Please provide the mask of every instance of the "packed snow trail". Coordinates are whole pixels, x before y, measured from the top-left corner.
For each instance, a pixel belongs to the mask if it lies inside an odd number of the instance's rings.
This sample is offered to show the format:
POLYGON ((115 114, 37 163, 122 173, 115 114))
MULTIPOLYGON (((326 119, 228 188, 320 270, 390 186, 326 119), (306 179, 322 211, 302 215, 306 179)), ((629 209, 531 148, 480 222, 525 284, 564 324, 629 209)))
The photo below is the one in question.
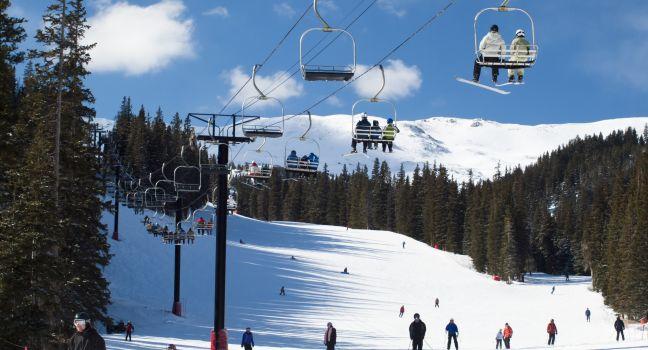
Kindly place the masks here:
MULTIPOLYGON (((227 297, 226 324, 230 332, 230 347, 238 348, 244 327, 251 326, 257 349, 321 349, 325 324, 330 321, 338 330, 338 349, 408 349, 408 326, 417 311, 427 326, 424 348, 445 349, 446 339, 444 329, 449 319, 454 318, 459 328, 460 349, 486 349, 494 347, 496 333, 507 321, 513 328, 512 349, 542 349, 547 340, 546 325, 554 317, 558 330, 555 349, 585 349, 648 348, 648 340, 642 340, 635 326, 627 326, 626 343, 615 343, 613 325, 615 315, 603 304, 601 294, 590 292, 590 279, 573 275, 567 284, 562 277, 535 274, 528 276, 526 284, 505 284, 473 271, 468 257, 440 251, 401 235, 390 232, 347 229, 340 227, 284 222, 268 223, 239 216, 230 216, 228 226, 227 297), (584 311, 588 306, 592 312, 592 323, 586 323, 584 311), (405 316, 398 318, 400 305, 405 305, 405 316), (287 296, 279 296, 280 286, 285 286, 287 296), (435 297, 440 298, 440 308, 434 308, 435 297), (341 273, 346 266, 349 274, 341 273), (557 290, 550 294, 553 284, 557 290)), ((175 317, 170 312, 173 294, 173 247, 146 233, 141 221, 143 216, 121 206, 120 242, 111 241, 112 262, 106 269, 113 300, 108 313, 117 320, 132 321, 136 329, 132 342, 124 342, 122 334, 106 335, 109 349, 164 349, 171 342, 180 349, 209 349, 208 339, 213 319, 214 254, 215 236, 199 236, 195 244, 182 246, 181 297, 185 311, 184 317, 175 317)), ((112 233, 112 214, 105 213, 103 219, 112 233)))

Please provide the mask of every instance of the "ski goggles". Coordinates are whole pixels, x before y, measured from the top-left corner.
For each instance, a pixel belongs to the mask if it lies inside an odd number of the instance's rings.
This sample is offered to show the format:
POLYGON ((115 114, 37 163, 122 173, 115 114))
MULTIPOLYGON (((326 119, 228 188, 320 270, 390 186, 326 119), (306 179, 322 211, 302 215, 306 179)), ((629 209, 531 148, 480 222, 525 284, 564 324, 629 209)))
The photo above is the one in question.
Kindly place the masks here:
POLYGON ((82 325, 85 326, 87 321, 88 320, 82 319, 74 319, 73 323, 75 324, 73 325, 80 325, 78 326, 82 325))

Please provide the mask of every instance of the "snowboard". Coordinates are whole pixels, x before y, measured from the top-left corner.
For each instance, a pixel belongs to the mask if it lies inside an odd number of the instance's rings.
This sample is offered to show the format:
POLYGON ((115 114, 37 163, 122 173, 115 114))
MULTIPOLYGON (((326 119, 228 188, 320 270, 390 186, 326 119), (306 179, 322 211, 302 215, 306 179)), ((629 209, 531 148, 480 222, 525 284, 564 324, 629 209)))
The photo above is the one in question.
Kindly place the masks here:
POLYGON ((466 79, 458 77, 456 77, 456 80, 460 82, 464 83, 478 87, 494 92, 504 95, 506 95, 510 94, 510 92, 490 86, 478 83, 471 80, 466 79))

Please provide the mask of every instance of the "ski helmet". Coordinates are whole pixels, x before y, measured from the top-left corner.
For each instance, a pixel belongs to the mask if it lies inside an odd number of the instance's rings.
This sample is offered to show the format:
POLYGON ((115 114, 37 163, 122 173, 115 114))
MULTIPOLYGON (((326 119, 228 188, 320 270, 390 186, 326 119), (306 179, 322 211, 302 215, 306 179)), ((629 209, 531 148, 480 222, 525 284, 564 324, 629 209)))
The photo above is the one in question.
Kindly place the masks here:
POLYGON ((490 27, 490 31, 493 32, 498 32, 499 30, 499 29, 498 25, 494 24, 490 27))
POLYGON ((83 320, 87 321, 92 319, 90 317, 87 313, 83 312, 78 312, 80 313, 76 313, 74 319, 77 320, 83 320))
POLYGON ((393 123, 393 119, 392 118, 388 118, 387 121, 388 124, 392 124, 393 123))
POLYGON ((413 317, 416 319, 419 319, 420 317, 421 316, 417 313, 415 313, 413 317))
POLYGON ((517 32, 515 33, 517 37, 524 37, 525 35, 525 31, 523 29, 519 29, 515 31, 517 32))

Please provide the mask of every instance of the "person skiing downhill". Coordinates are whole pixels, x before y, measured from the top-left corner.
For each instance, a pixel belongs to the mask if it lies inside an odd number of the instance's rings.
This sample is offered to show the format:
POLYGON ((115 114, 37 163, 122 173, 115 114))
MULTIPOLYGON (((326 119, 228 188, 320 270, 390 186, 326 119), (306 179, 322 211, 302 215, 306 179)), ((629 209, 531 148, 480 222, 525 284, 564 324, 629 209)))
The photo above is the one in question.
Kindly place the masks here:
POLYGON ((326 345, 326 349, 329 350, 334 350, 337 338, 336 331, 331 322, 328 322, 324 337, 324 344, 326 345))
POLYGON ((495 339, 496 341, 496 349, 502 349, 502 343, 504 336, 502 330, 503 329, 500 329, 497 334, 495 339))
POLYGON ((248 326, 243 334, 241 342, 241 347, 242 347, 246 350, 251 350, 255 346, 254 343, 253 335, 250 328, 248 326))
MULTIPOLYGON (((497 25, 493 24, 490 28, 490 30, 482 39, 479 46, 479 57, 475 60, 473 72, 473 82, 479 82, 481 71, 480 61, 489 62, 501 62, 501 55, 505 49, 505 43, 500 33, 497 25)), ((499 72, 497 67, 491 67, 492 75, 492 81, 496 84, 499 72)))
POLYGON ((587 308, 585 312, 586 317, 586 321, 589 322, 590 322, 590 320, 591 312, 589 308, 587 308))
POLYGON ((84 312, 80 312, 75 315, 74 319, 75 333, 70 339, 68 345, 68 350, 106 350, 104 339, 99 334, 94 327, 92 327, 91 319, 88 314, 84 312))
POLYGON ((552 286, 551 294, 553 295, 555 291, 555 286, 552 286))
POLYGON ((458 328, 456 324, 454 323, 454 319, 451 318, 448 324, 445 329, 447 333, 448 336, 447 349, 450 350, 451 344, 451 340, 454 339, 454 341, 455 349, 458 350, 458 343, 457 339, 458 335, 458 328))
MULTIPOLYGON (((529 59, 531 45, 525 38, 525 32, 521 29, 517 29, 515 35, 515 37, 512 42, 510 48, 511 52, 511 56, 510 60, 513 62, 525 62, 529 59)), ((519 84, 523 81, 524 71, 523 67, 516 69, 508 69, 508 81, 511 83, 515 81, 515 76, 517 72, 517 80, 519 84)))
POLYGON ((510 340, 512 337, 513 331, 509 324, 507 323, 505 323, 504 333, 503 334, 503 338, 504 344, 506 349, 510 349, 510 340))
POLYGON ((400 308, 399 317, 402 317, 405 311, 404 305, 403 304, 400 308))
POLYGON ((554 322, 554 318, 553 320, 552 318, 547 326, 547 332, 549 336, 548 341, 548 345, 554 345, 555 341, 555 337, 557 334, 557 328, 554 322))
POLYGON ((280 294, 278 295, 283 296, 287 295, 286 294, 285 292, 285 288, 283 285, 280 289, 280 294))
POLYGON ((439 308, 440 307, 439 305, 439 301, 438 296, 435 300, 435 308, 439 308))
POLYGON ((410 324, 409 329, 410 338, 412 342, 412 350, 422 350, 423 340, 425 336, 426 328, 425 323, 420 320, 420 316, 418 313, 414 313, 414 321, 410 324))
POLYGON ((126 336, 125 340, 130 341, 132 341, 132 332, 134 331, 134 327, 131 322, 132 321, 128 321, 126 325, 126 331, 125 329, 126 336))
POLYGON ((616 341, 619 341, 619 335, 621 335, 623 341, 625 341, 624 333, 625 325, 623 321, 621 320, 620 316, 617 316, 617 318, 614 324, 614 327, 616 331, 616 341))

